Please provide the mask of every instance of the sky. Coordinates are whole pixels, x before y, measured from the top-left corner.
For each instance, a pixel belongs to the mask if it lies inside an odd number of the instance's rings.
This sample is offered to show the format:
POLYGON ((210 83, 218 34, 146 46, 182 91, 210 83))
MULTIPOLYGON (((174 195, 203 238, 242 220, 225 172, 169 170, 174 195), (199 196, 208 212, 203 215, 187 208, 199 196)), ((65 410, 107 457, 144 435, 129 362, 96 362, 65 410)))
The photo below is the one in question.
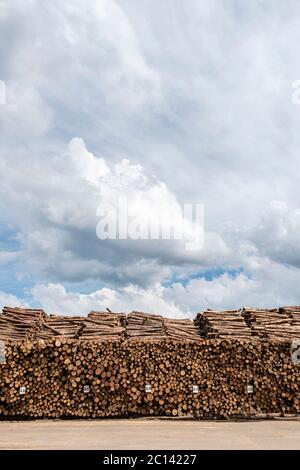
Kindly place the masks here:
POLYGON ((300 79, 300 2, 296 0, 188 0, 73 0, 69 2, 41 0, 0 0, 0 131, 0 309, 5 305, 41 307, 51 314, 86 315, 90 310, 145 311, 176 317, 193 317, 199 310, 300 304, 300 104, 293 99, 296 81, 300 79), (149 214, 165 221, 171 212, 180 226, 184 204, 202 205, 204 209, 204 244, 196 250, 187 250, 183 240, 119 239, 99 240, 96 231, 101 208, 114 205, 120 196, 125 196, 135 216, 142 222, 149 214), (3 84, 6 92, 3 103, 3 84))

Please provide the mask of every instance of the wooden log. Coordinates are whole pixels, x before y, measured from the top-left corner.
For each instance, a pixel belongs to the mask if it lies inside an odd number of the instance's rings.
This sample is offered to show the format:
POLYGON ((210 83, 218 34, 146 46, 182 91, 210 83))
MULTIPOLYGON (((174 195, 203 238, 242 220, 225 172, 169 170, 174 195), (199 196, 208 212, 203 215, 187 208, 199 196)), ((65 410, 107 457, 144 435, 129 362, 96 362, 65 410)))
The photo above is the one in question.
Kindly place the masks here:
POLYGON ((192 416, 200 418, 226 418, 300 414, 299 384, 299 367, 291 361, 291 338, 300 338, 300 330, 297 325, 299 315, 297 310, 287 312, 249 308, 238 311, 215 312, 209 311, 200 313, 195 321, 167 319, 158 315, 149 315, 138 312, 129 315, 95 312, 87 317, 60 317, 29 314, 37 320, 29 322, 23 309, 18 318, 16 310, 0 315, 0 336, 4 335, 5 363, 0 364, 0 414, 1 418, 24 417, 38 418, 81 417, 93 418, 119 416, 192 416), (25 394, 20 394, 20 388, 25 388, 25 394))

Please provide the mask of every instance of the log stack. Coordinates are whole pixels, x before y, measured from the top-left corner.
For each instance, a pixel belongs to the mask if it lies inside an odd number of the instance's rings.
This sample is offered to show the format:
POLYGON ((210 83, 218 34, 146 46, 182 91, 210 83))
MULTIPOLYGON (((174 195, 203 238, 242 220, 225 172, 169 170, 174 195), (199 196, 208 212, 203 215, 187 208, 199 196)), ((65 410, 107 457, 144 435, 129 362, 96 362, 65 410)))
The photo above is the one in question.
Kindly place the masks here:
MULTIPOLYGON (((123 416, 189 416, 199 418, 220 418, 298 415, 300 411, 300 365, 293 360, 291 342, 280 335, 284 329, 278 321, 274 329, 279 328, 278 338, 273 333, 261 334, 261 330, 255 331, 255 325, 266 327, 263 318, 267 314, 269 323, 271 318, 285 320, 289 318, 289 328, 294 328, 300 310, 287 311, 288 307, 283 307, 285 311, 247 309, 223 312, 207 311, 198 314, 194 321, 167 319, 163 316, 133 312, 129 315, 104 312, 92 312, 86 317, 68 317, 48 316, 42 311, 6 309, 0 317, 0 331, 5 345, 5 361, 0 363, 0 417, 4 419, 20 417, 44 418, 81 417, 89 418, 123 416), (16 323, 17 331, 13 327, 16 323)), ((294 337, 300 338, 297 328, 294 337)))
POLYGON ((187 341, 200 342, 204 340, 200 335, 200 330, 198 326, 193 322, 189 320, 181 319, 174 319, 164 318, 164 324, 166 337, 174 340, 183 341, 187 341))
POLYGON ((78 338, 83 327, 82 324, 82 318, 74 316, 67 317, 63 317, 58 315, 51 315, 47 318, 46 318, 41 326, 41 328, 37 335, 37 337, 44 339, 50 336, 61 336, 67 338, 78 338))
POLYGON ((292 324, 292 320, 293 320, 291 312, 283 308, 273 309, 266 309, 244 308, 242 310, 242 314, 248 326, 251 328, 252 332, 262 339, 267 339, 275 341, 289 341, 298 336, 299 336, 300 329, 297 330, 297 326, 292 324))
POLYGON ((293 339, 298 339, 300 336, 300 307, 298 306, 291 306, 289 307, 281 307, 279 310, 280 313, 285 313, 289 315, 290 319, 290 323, 292 327, 291 331, 290 332, 290 337, 293 339))
POLYGON ((93 311, 88 314, 88 318, 83 320, 83 325, 80 337, 81 340, 91 340, 100 337, 103 339, 117 340, 118 339, 124 338, 126 330, 125 328, 126 322, 126 315, 123 313, 115 313, 99 312, 93 311))
POLYGON ((6 340, 11 339, 16 341, 34 337, 44 319, 47 315, 43 310, 37 309, 14 308, 8 307, 4 307, 3 310, 2 315, 0 315, 0 340, 6 340))
POLYGON ((299 368, 290 361, 290 344, 282 342, 272 343, 267 342, 257 343, 234 340, 204 340, 200 342, 169 340, 143 340, 137 341, 125 340, 83 341, 65 338, 54 338, 49 341, 28 341, 6 343, 6 363, 0 366, 1 395, 0 400, 0 414, 1 418, 12 417, 53 418, 70 417, 157 416, 191 416, 201 418, 217 418, 246 417, 277 414, 281 416, 300 413, 299 389, 300 385, 299 368), (253 393, 249 393, 250 386, 253 393))
POLYGON ((172 339, 180 341, 194 341, 198 342, 202 340, 199 329, 194 323, 193 321, 184 319, 171 319, 155 314, 146 314, 142 312, 131 312, 126 319, 126 337, 131 340, 138 339, 138 340, 145 339, 163 340, 164 339, 172 339))
POLYGON ((251 335, 251 330, 247 325, 240 311, 234 310, 217 312, 219 311, 207 310, 201 313, 198 313, 195 319, 195 324, 198 325, 201 335, 206 338, 227 338, 250 339, 251 335))
POLYGON ((153 314, 147 314, 140 312, 133 311, 127 316, 126 323, 126 335, 130 340, 137 339, 161 339, 165 338, 164 320, 162 316, 153 314))

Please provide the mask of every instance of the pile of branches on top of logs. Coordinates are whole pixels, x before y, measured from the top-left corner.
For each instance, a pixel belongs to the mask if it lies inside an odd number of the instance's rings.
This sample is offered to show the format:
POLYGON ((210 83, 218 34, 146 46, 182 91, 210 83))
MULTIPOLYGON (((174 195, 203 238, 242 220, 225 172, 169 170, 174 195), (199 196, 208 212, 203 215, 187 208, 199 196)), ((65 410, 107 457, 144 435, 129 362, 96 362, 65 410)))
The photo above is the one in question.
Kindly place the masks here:
POLYGON ((83 319, 83 325, 80 336, 80 340, 90 340, 101 337, 102 340, 108 338, 112 340, 119 339, 125 337, 125 333, 126 315, 123 313, 101 312, 93 311, 89 313, 87 318, 83 319))
POLYGON ((127 315, 123 313, 103 312, 91 311, 87 317, 75 316, 47 315, 43 310, 23 309, 17 308, 15 309, 5 308, 2 315, 0 315, 0 339, 5 339, 20 340, 24 338, 48 340, 54 337, 63 337, 71 339, 89 340, 98 339, 104 340, 109 339, 113 340, 118 339, 154 339, 156 340, 170 338, 177 339, 183 341, 198 341, 201 339, 199 334, 198 327, 190 320, 179 320, 167 319, 160 315, 137 312, 132 312, 127 315))
POLYGON ((47 315, 43 310, 37 309, 13 308, 5 307, 0 318, 0 340, 8 340, 37 339, 48 340, 54 337, 61 337, 86 341, 97 339, 102 340, 110 339, 115 340, 125 339, 134 340, 162 340, 171 339, 179 341, 188 341, 201 342, 204 338, 208 339, 217 338, 224 339, 229 338, 246 340, 255 337, 263 340, 288 341, 300 337, 300 307, 282 307, 275 309, 266 309, 244 308, 240 310, 217 311, 207 310, 197 315, 194 321, 185 319, 172 319, 154 314, 147 314, 135 311, 128 314, 96 311, 91 311, 87 317, 79 316, 73 316, 47 315))
POLYGON ((44 321, 39 332, 37 332, 36 337, 42 339, 46 339, 55 336, 62 336, 68 338, 76 338, 80 336, 80 332, 82 329, 82 317, 72 316, 65 317, 58 315, 51 315, 44 320, 44 321))
POLYGON ((293 327, 296 327, 295 331, 299 326, 300 328, 300 306, 285 306, 279 308, 279 313, 285 313, 289 315, 290 317, 290 322, 293 327))
POLYGON ((48 339, 54 336, 60 336, 68 338, 87 340, 90 340, 101 337, 103 339, 110 336, 110 339, 116 339, 125 334, 124 322, 125 316, 124 314, 117 314, 105 312, 97 312, 93 311, 86 317, 75 316, 71 317, 67 317, 56 315, 51 315, 45 319, 36 335, 37 338, 42 339, 48 339))
POLYGON ((247 324, 255 334, 257 334, 261 339, 265 339, 277 341, 288 341, 293 339, 299 337, 300 330, 295 323, 293 325, 293 317, 288 308, 259 309, 257 308, 242 308, 242 316, 244 317, 247 324))
POLYGON ((228 338, 249 339, 251 336, 251 330, 247 325, 240 311, 235 310, 221 311, 207 310, 201 313, 198 313, 194 321, 199 328, 201 335, 206 338, 228 338))
POLYGON ((281 306, 283 307, 279 307, 278 310, 279 313, 286 313, 290 315, 292 318, 293 314, 297 314, 296 315, 300 314, 300 306, 281 306))
POLYGON ((39 309, 32 309, 16 307, 17 308, 4 307, 1 315, 0 316, 0 340, 5 340, 9 339, 18 341, 26 338, 30 338, 34 337, 36 333, 39 329, 44 319, 47 315, 43 310, 39 309))
POLYGON ((126 336, 130 339, 147 339, 145 338, 154 339, 161 339, 165 338, 164 318, 160 315, 152 314, 147 314, 140 312, 133 311, 127 315, 126 320, 126 336))
POLYGON ((203 341, 203 339, 200 335, 200 331, 198 326, 192 321, 183 319, 175 319, 165 318, 164 321, 165 332, 167 337, 171 339, 182 341, 194 341, 196 342, 203 341))

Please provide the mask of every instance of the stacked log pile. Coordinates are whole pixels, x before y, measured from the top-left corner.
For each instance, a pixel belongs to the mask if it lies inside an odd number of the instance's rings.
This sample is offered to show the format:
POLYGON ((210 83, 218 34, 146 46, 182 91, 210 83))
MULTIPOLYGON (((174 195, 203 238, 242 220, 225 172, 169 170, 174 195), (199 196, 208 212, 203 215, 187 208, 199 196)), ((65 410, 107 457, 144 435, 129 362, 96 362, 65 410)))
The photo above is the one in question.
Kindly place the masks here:
POLYGON ((289 341, 300 336, 300 328, 294 323, 293 325, 293 316, 291 312, 283 308, 277 309, 269 309, 271 310, 263 309, 245 308, 241 310, 247 324, 251 329, 253 333, 264 339, 268 339, 272 341, 289 341))
POLYGON ((103 339, 107 339, 114 340, 119 339, 125 336, 126 315, 121 313, 117 313, 97 312, 93 311, 89 313, 88 318, 83 320, 82 330, 80 335, 80 339, 85 340, 91 340, 100 337, 103 339))
POLYGON ((300 413, 299 389, 300 385, 299 367, 292 363, 290 357, 290 344, 281 342, 276 343, 230 340, 204 340, 199 343, 172 340, 110 341, 82 341, 64 338, 58 338, 48 341, 41 340, 35 341, 12 342, 6 345, 6 364, 0 365, 1 394, 0 399, 0 417, 18 417, 48 418, 71 417, 150 416, 192 416, 202 418, 216 417, 221 418, 259 416, 263 414, 282 415, 300 413), (254 388, 249 394, 249 386, 254 388))
POLYGON ((201 335, 206 338, 228 338, 249 339, 251 336, 251 330, 247 325, 240 311, 223 311, 221 312, 208 310, 201 313, 198 313, 195 319, 195 324, 199 327, 201 335))
POLYGON ((83 327, 81 317, 65 317, 57 315, 50 315, 43 323, 40 330, 36 336, 39 338, 44 339, 55 336, 62 336, 68 338, 76 338, 80 336, 80 333, 83 327))
POLYGON ((172 339, 180 341, 202 341, 199 329, 192 320, 178 319, 171 319, 155 314, 147 314, 140 312, 131 312, 126 318, 126 337, 131 340, 136 339, 140 340, 143 339, 153 339, 157 340, 168 339, 172 339))
POLYGON ((292 318, 290 322, 292 327, 290 335, 290 339, 291 338, 295 339, 300 338, 300 312, 295 312, 294 314, 293 312, 292 318))
POLYGON ((198 326, 193 322, 189 320, 179 319, 174 319, 164 318, 164 324, 166 337, 172 339, 182 341, 189 341, 200 342, 204 340, 200 335, 200 331, 198 326))
POLYGON ((160 315, 151 314, 147 314, 140 312, 133 312, 127 315, 123 313, 117 313, 99 312, 93 311, 89 313, 87 317, 66 317, 58 315, 47 315, 43 310, 19 309, 13 309, 5 308, 0 316, 0 339, 11 339, 20 340, 28 338, 33 339, 42 339, 46 340, 55 337, 63 337, 74 339, 90 340, 99 338, 115 340, 125 337, 132 340, 137 339, 162 339, 170 338, 182 340, 200 341, 199 330, 192 320, 175 320, 166 318, 160 315))
MULTIPOLYGON (((199 418, 222 418, 300 414, 300 366, 292 360, 291 341, 280 336, 264 336, 260 330, 255 331, 255 325, 266 327, 263 318, 268 314, 269 325, 271 318, 285 320, 289 318, 289 327, 293 328, 300 310, 287 311, 288 307, 283 307, 284 311, 274 310, 268 312, 255 309, 220 312, 207 311, 197 315, 195 321, 167 319, 161 316, 133 312, 129 315, 104 312, 92 312, 86 317, 67 317, 48 316, 42 311, 6 309, 0 317, 0 331, 3 336, 5 345, 5 361, 0 362, 0 417, 30 417, 35 418, 141 416, 191 416, 199 418), (19 318, 17 334, 10 324, 19 318), (26 322, 25 327, 20 327, 20 322, 26 322)), ((276 323, 276 328, 283 332, 282 323, 276 323)))
POLYGON ((38 309, 12 308, 8 307, 4 307, 3 310, 2 315, 0 315, 0 340, 5 340, 9 339, 16 340, 22 340, 28 338, 32 338, 36 333, 39 329, 41 324, 46 316, 45 311, 38 309))
POLYGON ((161 315, 147 314, 140 312, 134 311, 127 316, 126 323, 126 334, 128 338, 133 339, 161 339, 165 338, 164 320, 161 315))
POLYGON ((291 334, 290 332, 290 337, 294 339, 300 338, 300 307, 298 306, 293 306, 291 307, 283 307, 279 308, 279 312, 288 314, 290 318, 290 323, 292 327, 291 334))

